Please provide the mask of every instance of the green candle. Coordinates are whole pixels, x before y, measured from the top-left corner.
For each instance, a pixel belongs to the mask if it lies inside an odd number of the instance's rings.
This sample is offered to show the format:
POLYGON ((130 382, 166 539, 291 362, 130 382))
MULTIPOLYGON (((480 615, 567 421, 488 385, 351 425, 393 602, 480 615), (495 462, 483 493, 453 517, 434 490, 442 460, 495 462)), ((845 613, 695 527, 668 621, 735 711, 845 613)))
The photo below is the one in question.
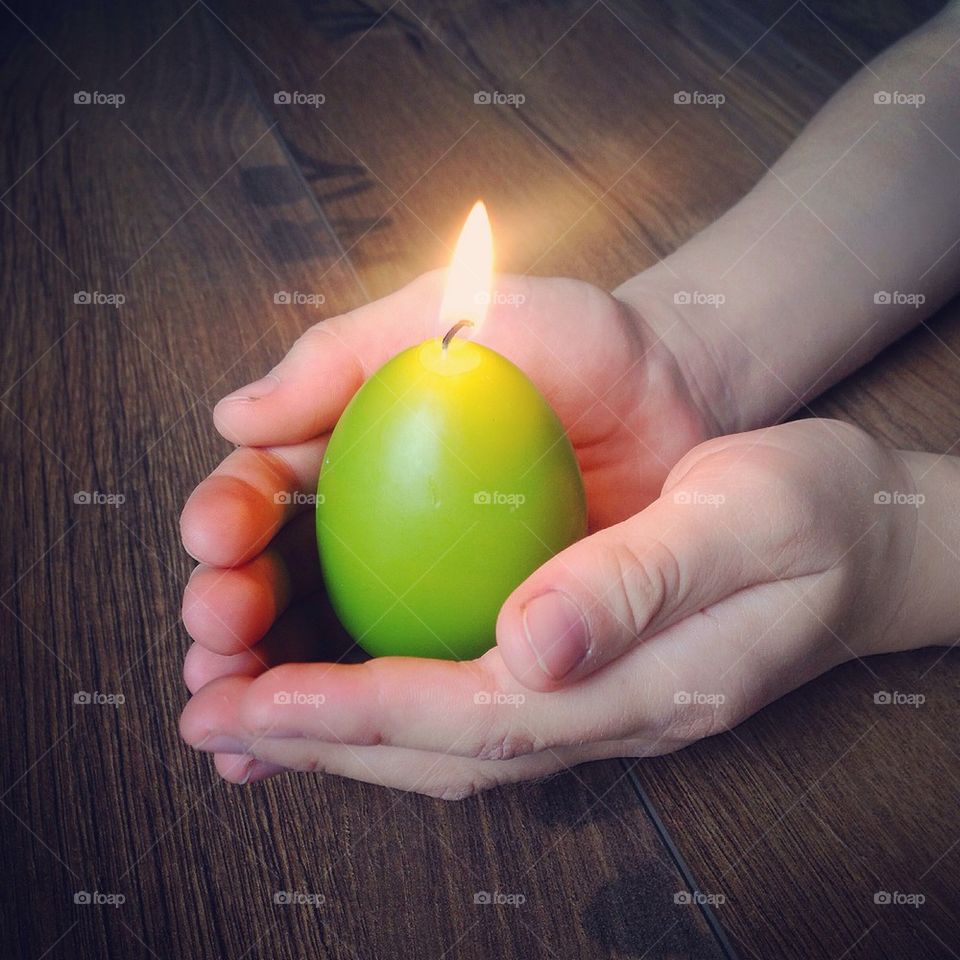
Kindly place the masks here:
POLYGON ((370 654, 466 659, 478 656, 495 644, 495 622, 504 599, 538 566, 586 533, 586 502, 576 457, 560 421, 530 380, 513 364, 490 348, 452 335, 435 338, 401 352, 371 376, 346 407, 329 441, 318 484, 317 537, 327 591, 339 618, 360 646, 370 654))
POLYGON ((464 337, 482 325, 490 298, 493 270, 493 238, 485 207, 478 201, 465 222, 452 259, 439 317, 451 328, 443 338, 430 339, 397 355, 368 379, 344 410, 328 443, 318 483, 316 522, 321 564, 329 596, 339 618, 360 646, 371 654, 467 659, 479 656, 494 644, 499 609, 512 590, 545 561, 586 533, 586 503, 578 464, 561 422, 530 380, 504 356, 464 337))

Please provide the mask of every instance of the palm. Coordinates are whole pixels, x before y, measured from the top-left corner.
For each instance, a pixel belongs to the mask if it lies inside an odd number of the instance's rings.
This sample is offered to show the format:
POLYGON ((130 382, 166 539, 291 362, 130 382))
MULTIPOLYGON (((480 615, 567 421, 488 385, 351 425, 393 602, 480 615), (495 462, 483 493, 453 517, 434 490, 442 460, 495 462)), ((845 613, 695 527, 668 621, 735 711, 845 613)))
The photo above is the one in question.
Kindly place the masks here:
POLYGON ((656 497, 670 468, 686 451, 713 434, 710 413, 697 408, 686 374, 663 338, 672 330, 658 330, 625 303, 589 284, 570 280, 528 278, 512 280, 528 298, 521 308, 504 308, 492 314, 481 339, 519 365, 534 380, 561 418, 575 448, 586 484, 592 529, 616 523, 643 508, 656 497))

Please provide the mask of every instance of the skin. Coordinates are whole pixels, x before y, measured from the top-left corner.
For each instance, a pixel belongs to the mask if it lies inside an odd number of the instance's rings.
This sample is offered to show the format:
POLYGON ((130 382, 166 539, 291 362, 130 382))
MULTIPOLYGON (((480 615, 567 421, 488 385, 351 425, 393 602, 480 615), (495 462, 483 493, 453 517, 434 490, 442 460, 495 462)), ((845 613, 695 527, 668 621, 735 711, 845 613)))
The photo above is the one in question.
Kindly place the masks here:
POLYGON ((184 546, 200 563, 186 587, 182 617, 194 641, 183 668, 191 698, 180 721, 185 741, 215 755, 216 769, 228 780, 247 783, 288 769, 318 770, 451 799, 595 758, 661 754, 734 725, 770 701, 847 659, 954 640, 960 632, 954 584, 960 545, 957 460, 885 450, 860 430, 834 421, 802 421, 754 430, 782 419, 921 320, 954 292, 960 269, 960 197, 955 189, 960 130, 953 97, 960 64, 960 18, 953 7, 889 50, 841 90, 750 194, 699 236, 610 295, 574 280, 498 276, 496 305, 478 338, 522 367, 556 409, 574 444, 587 487, 591 535, 548 562, 513 593, 500 612, 496 649, 466 664, 389 657, 361 664, 338 663, 334 638, 317 629, 323 602, 310 513, 277 493, 312 493, 327 438, 344 406, 365 378, 402 348, 434 335, 442 276, 430 273, 390 297, 310 328, 269 376, 220 401, 213 416, 218 430, 239 447, 192 493, 181 518, 184 546), (924 110, 872 103, 877 89, 924 93, 924 110), (722 307, 675 303, 679 290, 724 294, 722 307), (878 289, 921 293, 923 305, 874 303, 878 289), (533 602, 561 594, 549 617, 533 602), (313 703, 276 701, 290 691, 312 696, 313 703))

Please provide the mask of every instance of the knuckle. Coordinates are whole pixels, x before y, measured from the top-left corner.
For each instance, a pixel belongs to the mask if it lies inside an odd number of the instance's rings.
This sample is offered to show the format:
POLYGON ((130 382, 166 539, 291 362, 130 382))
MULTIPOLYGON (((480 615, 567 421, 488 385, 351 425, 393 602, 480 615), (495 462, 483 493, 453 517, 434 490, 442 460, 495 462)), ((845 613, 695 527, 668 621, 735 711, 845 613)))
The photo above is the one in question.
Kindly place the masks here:
POLYGON ((497 761, 508 760, 534 752, 536 748, 533 738, 529 735, 498 724, 485 731, 483 736, 479 740, 477 749, 470 754, 475 759, 497 761))
POLYGON ((688 703, 682 705, 678 705, 670 719, 667 729, 667 738, 680 744, 692 743, 712 736, 729 729, 728 716, 723 704, 688 703))
POLYGON ((475 760, 504 760, 530 753, 541 747, 528 732, 517 729, 516 711, 511 707, 504 709, 508 692, 514 684, 502 660, 486 655, 474 663, 474 687, 488 694, 487 703, 477 704, 475 715, 477 724, 476 737, 463 753, 475 760))
POLYGON ((302 331, 294 343, 293 348, 294 349, 312 346, 316 340, 330 338, 332 331, 329 320, 320 320, 313 323, 302 331))
POLYGON ((666 601, 678 591, 681 581, 680 565, 675 555, 665 544, 652 538, 632 539, 614 541, 607 546, 607 557, 615 593, 620 592, 615 605, 621 611, 617 617, 633 634, 638 634, 657 619, 666 601))
POLYGON ((317 774, 325 774, 327 771, 327 767, 320 756, 316 755, 312 755, 307 758, 303 770, 306 772, 317 774))
POLYGON ((476 795, 492 785, 472 778, 451 781, 427 790, 427 794, 436 799, 451 802, 461 801, 476 795))

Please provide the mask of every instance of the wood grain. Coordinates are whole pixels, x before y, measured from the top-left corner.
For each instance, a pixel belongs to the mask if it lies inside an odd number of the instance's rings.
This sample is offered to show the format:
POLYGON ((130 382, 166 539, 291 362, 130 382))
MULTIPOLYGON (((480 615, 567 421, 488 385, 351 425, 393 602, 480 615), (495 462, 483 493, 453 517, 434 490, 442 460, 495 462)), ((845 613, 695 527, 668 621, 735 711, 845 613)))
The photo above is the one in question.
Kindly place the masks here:
MULTIPOLYGON (((309 161, 277 135, 273 100, 256 94, 230 29, 202 6, 178 7, 159 1, 138 7, 27 7, 10 14, 0 78, 4 92, 2 274, 8 297, 3 336, 2 481, 8 507, 3 514, 2 627, 8 666, 2 678, 7 728, 0 793, 5 859, 2 954, 19 957, 96 956, 284 957, 723 956, 704 911, 673 898, 692 890, 621 765, 613 761, 453 805, 332 778, 287 776, 247 790, 219 782, 208 761, 180 744, 175 721, 186 697, 179 671, 187 640, 179 621, 179 595, 191 564, 179 547, 177 516, 188 491, 229 449, 212 431, 209 407, 218 396, 273 364, 313 315, 272 302, 277 290, 322 291, 328 310, 344 310, 370 296, 374 270, 348 253, 352 226, 331 215, 306 184, 357 176, 349 162, 309 161), (484 890, 525 896, 522 906, 475 905, 473 895, 484 890), (124 94, 121 107, 73 103, 77 91, 124 94), (275 903, 282 892, 316 895, 317 905, 275 903), (83 893, 125 899, 117 905, 74 902, 83 893), (124 297, 122 305, 76 302, 76 295, 124 297)), ((413 249, 418 237, 395 240, 413 249)))

